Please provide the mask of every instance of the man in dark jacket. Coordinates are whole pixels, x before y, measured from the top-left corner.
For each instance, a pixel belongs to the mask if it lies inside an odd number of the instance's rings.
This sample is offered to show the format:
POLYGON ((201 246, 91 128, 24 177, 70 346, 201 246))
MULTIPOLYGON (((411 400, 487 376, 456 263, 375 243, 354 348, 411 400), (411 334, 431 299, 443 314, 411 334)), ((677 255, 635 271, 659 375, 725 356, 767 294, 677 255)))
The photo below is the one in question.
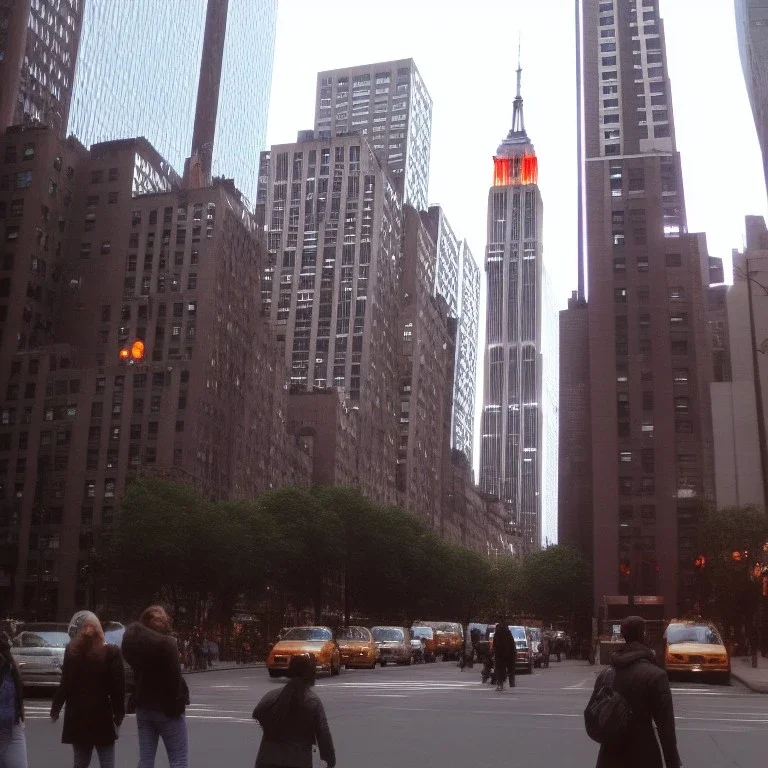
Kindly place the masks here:
POLYGON ((139 768, 153 768, 159 739, 162 738, 167 751, 170 768, 188 768, 188 741, 184 707, 189 703, 188 689, 181 672, 177 642, 172 635, 171 620, 161 606, 151 606, 144 611, 139 622, 130 625, 126 630, 122 644, 123 655, 133 669, 136 679, 136 718, 139 738, 140 756, 139 768))
MULTIPOLYGON (((614 690, 624 697, 630 705, 632 712, 627 735, 615 743, 601 745, 596 768, 661 768, 665 763, 667 768, 680 768, 681 764, 677 748, 672 696, 666 673, 656 665, 654 652, 644 644, 645 622, 641 617, 632 616, 625 619, 620 627, 627 647, 613 655, 611 663, 615 671, 614 690), (661 748, 657 742, 653 724, 655 723, 661 748)), ((597 677, 593 698, 608 681, 607 677, 609 669, 597 677)))
POLYGON ((495 668, 496 690, 501 692, 504 687, 504 682, 508 674, 510 687, 515 687, 516 644, 511 632, 505 620, 503 619, 497 624, 493 639, 493 646, 495 658, 495 668))

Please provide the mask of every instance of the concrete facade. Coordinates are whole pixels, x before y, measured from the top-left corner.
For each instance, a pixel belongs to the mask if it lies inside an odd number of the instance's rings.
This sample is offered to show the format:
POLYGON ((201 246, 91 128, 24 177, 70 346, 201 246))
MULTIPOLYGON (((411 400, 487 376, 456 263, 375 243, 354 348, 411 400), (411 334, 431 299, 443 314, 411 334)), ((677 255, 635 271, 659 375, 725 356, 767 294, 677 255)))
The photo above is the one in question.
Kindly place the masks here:
POLYGON ((326 71, 318 73, 314 131, 323 138, 353 134, 364 135, 382 163, 389 169, 403 203, 412 205, 416 210, 426 210, 428 205, 429 171, 432 125, 432 101, 413 59, 405 59, 326 71))
POLYGON ((588 309, 592 470, 594 593, 596 611, 605 596, 651 595, 669 618, 691 607, 695 583, 696 532, 701 508, 714 499, 710 387, 712 372, 705 291, 700 268, 699 242, 687 230, 680 158, 676 149, 670 85, 667 72, 663 25, 656 0, 585 0, 583 8, 585 163, 585 200, 588 264, 588 309))
POLYGON ((345 136, 272 146, 268 165, 264 211, 268 242, 268 257, 262 273, 261 289, 265 312, 285 345, 285 358, 292 391, 341 387, 360 416, 360 448, 366 464, 360 467, 361 488, 374 500, 383 503, 396 503, 397 426, 399 333, 398 329, 398 285, 400 280, 402 211, 400 201, 386 171, 363 136, 345 136))
POLYGON ((66 130, 70 108, 83 19, 83 0, 65 0, 47 5, 37 0, 1 0, 0 5, 0 130, 26 122, 53 125, 63 136, 66 130))
POLYGON ((718 508, 746 505, 764 506, 758 432, 753 359, 751 341, 747 273, 752 278, 753 308, 758 354, 759 378, 764 402, 768 402, 768 363, 765 352, 768 347, 768 230, 762 217, 748 216, 746 220, 746 248, 743 253, 733 252, 733 284, 726 289, 726 333, 731 376, 726 380, 712 384, 712 405, 714 436, 717 501, 718 508))

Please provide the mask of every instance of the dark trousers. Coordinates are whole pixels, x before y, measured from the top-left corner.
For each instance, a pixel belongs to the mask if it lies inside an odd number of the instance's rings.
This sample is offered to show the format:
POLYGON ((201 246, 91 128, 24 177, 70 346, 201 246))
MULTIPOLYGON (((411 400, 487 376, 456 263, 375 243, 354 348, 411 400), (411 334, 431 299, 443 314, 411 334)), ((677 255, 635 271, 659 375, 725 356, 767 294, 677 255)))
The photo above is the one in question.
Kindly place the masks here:
POLYGON ((502 684, 508 679, 511 687, 515 685, 515 658, 501 657, 497 656, 495 660, 495 681, 497 685, 502 684))

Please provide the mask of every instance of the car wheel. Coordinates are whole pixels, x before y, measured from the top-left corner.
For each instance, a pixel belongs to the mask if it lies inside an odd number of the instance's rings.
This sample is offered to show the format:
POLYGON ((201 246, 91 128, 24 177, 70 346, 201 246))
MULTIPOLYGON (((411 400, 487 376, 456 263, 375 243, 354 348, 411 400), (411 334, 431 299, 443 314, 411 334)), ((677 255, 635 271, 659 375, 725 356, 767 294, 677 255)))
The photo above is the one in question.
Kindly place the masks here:
POLYGON ((268 670, 270 678, 276 678, 280 677, 280 673, 279 671, 270 669, 271 670, 268 670))
POLYGON ((411 666, 413 662, 413 660, 411 656, 410 655, 405 663, 407 666, 411 666))
POLYGON ((382 668, 386 666, 387 664, 387 662, 383 660, 381 660, 380 665, 382 668))
POLYGON ((376 661, 375 661, 367 668, 371 670, 372 670, 376 668, 376 661))
POLYGON ((731 674, 730 670, 721 674, 718 679, 719 684, 725 686, 731 686, 731 674))

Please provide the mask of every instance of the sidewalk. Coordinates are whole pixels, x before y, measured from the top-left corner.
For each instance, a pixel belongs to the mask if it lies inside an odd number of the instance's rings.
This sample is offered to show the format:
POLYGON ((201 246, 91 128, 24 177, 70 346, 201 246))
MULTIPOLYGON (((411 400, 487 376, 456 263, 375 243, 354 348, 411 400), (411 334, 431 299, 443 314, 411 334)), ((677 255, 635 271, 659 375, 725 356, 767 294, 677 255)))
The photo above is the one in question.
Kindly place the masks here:
POLYGON ((214 662, 212 667, 200 670, 182 668, 182 673, 186 675, 239 669, 244 669, 261 668, 265 667, 265 662, 253 662, 238 664, 234 662, 223 661, 221 662, 214 662))
POLYGON ((752 669, 752 663, 751 656, 745 657, 735 657, 731 659, 732 671, 732 676, 753 691, 760 693, 768 694, 768 659, 758 656, 758 669, 752 669))

